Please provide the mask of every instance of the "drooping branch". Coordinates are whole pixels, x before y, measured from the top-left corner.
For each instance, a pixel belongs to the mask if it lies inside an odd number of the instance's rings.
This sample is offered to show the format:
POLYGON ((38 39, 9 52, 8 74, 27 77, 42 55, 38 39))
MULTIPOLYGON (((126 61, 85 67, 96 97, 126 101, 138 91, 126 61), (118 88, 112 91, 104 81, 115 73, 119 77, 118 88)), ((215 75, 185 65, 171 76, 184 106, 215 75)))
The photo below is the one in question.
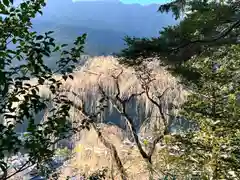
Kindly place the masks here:
POLYGON ((168 127, 168 123, 167 119, 164 114, 163 103, 162 105, 162 100, 167 92, 170 88, 169 87, 164 90, 161 94, 156 96, 156 97, 158 100, 157 102, 150 94, 150 83, 154 81, 155 79, 151 77, 151 73, 149 69, 144 65, 141 67, 142 68, 137 70, 141 72, 138 73, 138 77, 141 83, 142 89, 144 90, 147 97, 150 102, 158 108, 160 115, 163 121, 164 127, 164 135, 165 135, 169 132, 167 131, 168 127))
POLYGON ((30 161, 25 162, 19 169, 18 169, 13 173, 7 176, 1 178, 1 180, 5 180, 9 179, 19 173, 33 166, 35 164, 31 164, 30 161))
MULTIPOLYGON (((150 82, 144 86, 143 91, 139 93, 134 93, 129 96, 130 97, 122 98, 120 97, 121 91, 120 92, 119 78, 123 71, 122 71, 117 75, 111 75, 114 80, 116 88, 116 93, 114 97, 109 96, 104 90, 100 83, 98 84, 100 93, 101 93, 104 98, 111 103, 120 114, 125 118, 132 135, 136 144, 141 155, 148 163, 152 164, 152 156, 154 152, 156 145, 163 137, 166 133, 162 134, 161 134, 155 138, 149 150, 149 152, 146 152, 143 148, 139 139, 136 128, 134 126, 134 121, 132 117, 127 113, 127 105, 133 98, 138 97, 145 93, 147 94, 147 96, 152 103, 158 107, 162 116, 164 121, 165 129, 167 129, 167 121, 165 117, 164 116, 162 105, 158 103, 152 98, 150 97, 149 92, 149 84, 150 82)), ((163 94, 157 97, 161 100, 167 90, 167 88, 163 93, 163 94)))
POLYGON ((168 124, 167 119, 164 114, 162 104, 162 99, 166 93, 169 89, 170 88, 166 88, 161 95, 158 95, 157 97, 159 101, 158 103, 156 100, 155 101, 153 97, 151 97, 150 93, 149 82, 143 82, 142 85, 142 87, 145 91, 147 97, 150 102, 154 104, 158 109, 160 114, 163 121, 163 122, 165 129, 164 134, 167 134, 167 130, 168 124))
POLYGON ((118 154, 115 146, 111 143, 106 140, 99 129, 97 128, 95 123, 91 123, 92 125, 92 126, 97 133, 98 137, 100 140, 104 145, 104 146, 110 150, 111 154, 114 159, 119 171, 120 171, 122 180, 127 180, 127 174, 124 168, 120 158, 118 154))
POLYGON ((141 95, 142 93, 132 94, 129 98, 123 99, 120 96, 120 91, 119 80, 119 76, 124 72, 122 71, 116 76, 112 76, 115 82, 115 83, 117 90, 115 97, 113 98, 107 95, 103 88, 102 88, 100 84, 98 84, 100 93, 101 93, 104 98, 111 103, 120 114, 126 119, 131 132, 137 146, 143 158, 149 162, 150 163, 152 163, 147 154, 144 150, 141 144, 136 130, 134 126, 133 120, 128 114, 126 111, 126 106, 129 101, 134 97, 135 97, 139 94, 141 95))
MULTIPOLYGON (((75 104, 72 105, 85 117, 84 121, 91 124, 91 125, 97 134, 98 137, 105 147, 110 151, 111 155, 113 158, 116 164, 121 175, 121 179, 123 180, 127 180, 127 174, 124 168, 122 163, 115 146, 113 144, 106 140, 106 139, 103 135, 101 131, 96 125, 96 123, 98 119, 98 117, 106 107, 105 105, 101 104, 99 108, 99 111, 94 114, 89 114, 89 113, 85 111, 84 104, 83 106, 79 106, 75 104)), ((80 97, 79 96, 77 93, 73 92, 73 96, 74 94, 76 97, 80 97)))

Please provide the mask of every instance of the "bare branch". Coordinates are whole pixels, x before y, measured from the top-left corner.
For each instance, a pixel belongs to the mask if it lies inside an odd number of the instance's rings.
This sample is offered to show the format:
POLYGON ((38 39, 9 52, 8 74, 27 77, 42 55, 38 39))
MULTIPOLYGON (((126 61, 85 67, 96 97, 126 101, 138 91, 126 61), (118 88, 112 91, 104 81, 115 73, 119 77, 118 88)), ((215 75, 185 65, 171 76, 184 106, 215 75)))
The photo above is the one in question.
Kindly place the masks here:
MULTIPOLYGON (((145 79, 143 78, 142 82, 145 82, 145 90, 143 87, 143 91, 139 93, 134 93, 129 96, 130 97, 124 98, 124 99, 120 97, 121 92, 120 90, 119 79, 120 75, 124 72, 123 71, 122 69, 121 71, 118 75, 114 76, 114 74, 112 77, 114 80, 116 87, 116 93, 113 98, 107 94, 104 89, 101 85, 100 80, 101 74, 99 74, 98 81, 98 85, 99 91, 104 99, 111 103, 114 107, 126 120, 138 149, 140 153, 143 158, 151 167, 152 169, 152 156, 155 150, 156 144, 163 138, 164 134, 158 135, 154 140, 150 146, 148 152, 146 152, 143 148, 137 133, 137 131, 134 126, 134 121, 131 116, 128 115, 127 110, 127 103, 129 103, 133 98, 138 97, 147 92, 149 100, 160 109, 163 115, 161 104, 160 104, 152 98, 150 97, 149 92, 149 84, 155 79, 148 75, 145 79)), ((87 112, 84 112, 83 108, 82 108, 78 106, 75 108, 78 109, 83 113, 83 115, 89 119, 92 119, 91 123, 93 127, 97 133, 99 138, 104 145, 110 150, 115 161, 121 174, 123 180, 125 176, 126 178, 126 173, 124 169, 120 159, 117 153, 116 148, 103 137, 100 130, 97 128, 95 123, 93 123, 97 121, 97 116, 90 117, 87 112)), ((156 98, 160 99, 164 96, 168 89, 166 89, 161 95, 156 98)), ((73 94, 78 98, 78 94, 73 92, 73 94)), ((161 173, 165 174, 164 172, 161 173)))
POLYGON ((143 65, 141 69, 138 69, 138 77, 141 83, 142 87, 143 91, 144 90, 149 101, 155 105, 158 109, 160 114, 163 121, 165 130, 164 129, 164 134, 165 134, 169 133, 167 131, 168 123, 167 119, 164 114, 162 104, 162 100, 165 95, 170 88, 166 88, 162 93, 162 94, 156 96, 156 97, 158 100, 159 101, 154 100, 154 98, 150 96, 150 83, 152 83, 155 79, 156 78, 152 78, 151 71, 152 70, 148 69, 146 65, 143 65))
POLYGON ((121 71, 117 74, 119 75, 114 76, 116 75, 112 75, 112 76, 114 79, 118 79, 120 76, 121 75, 123 74, 123 68, 121 68, 121 71))
POLYGON ((24 163, 20 168, 10 175, 8 176, 2 177, 1 180, 6 180, 21 172, 29 168, 30 166, 31 168, 34 164, 27 165, 31 162, 29 161, 28 161, 24 163))
POLYGON ((133 136, 137 146, 143 158, 147 160, 147 161, 151 163, 151 161, 148 157, 146 152, 143 149, 137 134, 137 131, 134 126, 133 119, 128 115, 126 107, 127 103, 133 98, 142 95, 144 92, 137 93, 133 94, 126 99, 122 99, 120 96, 120 94, 119 77, 122 73, 124 71, 122 71, 116 76, 111 76, 114 78, 115 84, 117 88, 117 92, 115 96, 115 98, 117 101, 118 102, 114 102, 114 101, 111 97, 107 96, 102 87, 100 86, 99 85, 100 91, 105 98, 110 101, 115 108, 127 121, 129 127, 133 136))
MULTIPOLYGON (((142 83, 143 91, 138 93, 134 93, 129 96, 126 98, 121 98, 120 96, 121 92, 119 83, 119 79, 120 75, 124 72, 123 71, 122 69, 121 72, 116 75, 112 75, 116 88, 116 93, 113 97, 107 94, 103 87, 101 85, 100 80, 101 74, 99 74, 98 81, 98 85, 99 91, 104 99, 111 103, 116 110, 124 117, 127 123, 135 142, 140 153, 144 160, 151 166, 152 166, 152 156, 155 150, 156 146, 156 145, 164 136, 167 132, 167 130, 165 130, 163 134, 158 135, 153 141, 149 148, 148 152, 146 152, 142 146, 142 145, 138 136, 137 131, 134 126, 134 121, 131 116, 127 113, 127 105, 130 101, 136 97, 138 97, 145 93, 150 101, 151 102, 156 106, 157 106, 160 112, 162 118, 164 122, 165 129, 167 129, 168 125, 167 126, 167 121, 164 115, 161 101, 163 97, 169 89, 170 88, 166 88, 162 94, 156 97, 157 99, 158 97, 159 102, 158 102, 151 97, 149 92, 150 88, 150 83, 156 79, 152 78, 150 73, 146 72, 144 72, 142 76, 140 74, 140 79, 142 83)), ((98 134, 99 138, 108 149, 111 149, 112 145, 106 144, 104 137, 102 137, 101 132, 97 129, 95 124, 93 123, 94 121, 90 124, 92 124, 95 130, 98 134)), ((114 150, 115 146, 111 151, 115 157, 114 153, 118 153, 114 150)), ((84 115, 87 117, 87 113, 85 111, 84 115)), ((115 158, 115 161, 118 162, 118 158, 115 158)), ((77 96, 77 94, 73 92, 74 95, 77 96)), ((124 171, 122 171, 122 174, 124 174, 124 171)), ((118 165, 120 167, 121 165, 122 164, 118 165)))
POLYGON ((2 174, 1 179, 5 179, 7 176, 7 168, 1 161, 0 163, 0 167, 3 173, 3 176, 2 174))
MULTIPOLYGON (((100 111, 95 114, 89 115, 84 109, 84 107, 79 106, 75 104, 73 104, 74 107, 82 113, 91 124, 93 128, 96 132, 100 140, 104 145, 110 151, 113 158, 114 159, 119 171, 120 171, 122 180, 127 180, 127 174, 124 168, 120 158, 117 152, 116 148, 113 144, 106 140, 102 134, 102 133, 97 127, 95 123, 96 121, 97 123, 97 118, 100 113, 101 113, 102 109, 100 107, 100 111)), ((77 96, 78 98, 77 93, 72 93, 77 96)))
POLYGON ((152 156, 155 150, 157 142, 158 143, 162 138, 163 140, 163 134, 162 136, 161 134, 157 136, 152 143, 150 148, 149 149, 148 155, 150 159, 151 157, 152 159, 152 156))
POLYGON ((122 73, 123 73, 123 69, 121 69, 121 72, 116 76, 112 75, 113 79, 114 79, 117 90, 117 94, 115 96, 118 101, 122 103, 122 99, 120 97, 120 93, 119 78, 122 73))
POLYGON ((159 103, 152 98, 149 93, 149 88, 145 87, 144 88, 146 92, 147 97, 158 109, 162 119, 163 119, 163 122, 166 130, 167 125, 168 127, 167 119, 166 119, 164 114, 162 105, 161 101, 166 92, 170 89, 168 88, 166 88, 162 94, 156 97, 159 99, 159 103))
POLYGON ((124 168, 120 158, 118 154, 115 146, 111 143, 106 140, 99 129, 96 127, 95 123, 92 123, 92 126, 97 133, 98 137, 102 143, 103 143, 105 147, 109 149, 111 153, 113 158, 114 158, 115 162, 116 163, 121 174, 121 176, 122 180, 127 180, 127 174, 124 168))
POLYGON ((146 92, 143 91, 139 93, 134 93, 129 96, 129 97, 124 101, 129 102, 136 97, 140 96, 146 92))
POLYGON ((148 154, 145 152, 140 142, 139 138, 137 134, 137 131, 134 126, 134 120, 128 115, 126 107, 128 102, 133 98, 139 96, 143 94, 144 92, 137 93, 133 94, 129 97, 126 99, 124 99, 120 98, 120 94, 119 77, 122 72, 116 76, 111 76, 114 78, 115 84, 117 88, 117 92, 115 96, 116 101, 107 95, 106 94, 101 86, 99 86, 99 89, 103 96, 105 98, 112 103, 112 104, 119 113, 126 119, 128 126, 129 127, 135 142, 137 146, 139 151, 142 156, 148 163, 152 164, 152 162, 151 158, 149 158, 148 154))

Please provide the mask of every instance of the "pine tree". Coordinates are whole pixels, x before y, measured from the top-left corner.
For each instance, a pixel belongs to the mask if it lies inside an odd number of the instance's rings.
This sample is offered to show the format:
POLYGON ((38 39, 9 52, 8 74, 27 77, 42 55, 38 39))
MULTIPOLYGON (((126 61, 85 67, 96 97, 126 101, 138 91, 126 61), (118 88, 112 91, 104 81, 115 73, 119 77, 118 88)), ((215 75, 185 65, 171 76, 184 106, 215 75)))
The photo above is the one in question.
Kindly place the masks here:
POLYGON ((216 180, 225 179, 240 179, 240 45, 234 45, 230 46, 224 46, 220 48, 209 57, 197 57, 185 64, 188 68, 192 68, 202 74, 200 81, 194 87, 186 102, 182 107, 183 109, 181 113, 183 117, 196 125, 197 129, 196 131, 190 131, 181 135, 176 136, 176 143, 184 150, 183 157, 191 170, 191 174, 195 172, 200 179, 212 179, 216 180))
POLYGON ((119 55, 121 62, 130 66, 138 66, 148 58, 156 58, 166 65, 170 65, 170 70, 178 75, 182 75, 189 80, 195 81, 200 78, 201 74, 199 74, 181 66, 185 62, 191 59, 192 56, 202 54, 208 48, 212 48, 212 49, 220 47, 223 45, 235 44, 239 44, 240 22, 240 5, 239 1, 231 0, 216 1, 216 0, 175 0, 160 6, 159 11, 162 13, 168 12, 173 14, 175 18, 179 20, 179 23, 171 26, 165 27, 160 32, 159 37, 149 38, 126 37, 125 39, 127 46, 119 55))

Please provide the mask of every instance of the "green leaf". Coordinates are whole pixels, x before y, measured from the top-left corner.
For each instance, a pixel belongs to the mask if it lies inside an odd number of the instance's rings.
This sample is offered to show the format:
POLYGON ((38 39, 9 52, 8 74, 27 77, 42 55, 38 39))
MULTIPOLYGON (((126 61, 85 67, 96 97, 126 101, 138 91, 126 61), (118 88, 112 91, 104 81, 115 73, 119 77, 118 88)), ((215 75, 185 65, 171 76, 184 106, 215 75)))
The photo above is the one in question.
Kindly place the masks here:
POLYGON ((53 31, 49 31, 44 34, 49 35, 55 32, 53 31))
POLYGON ((67 44, 62 44, 61 47, 65 47, 69 45, 67 44))
POLYGON ((38 11, 40 15, 43 15, 43 12, 39 10, 40 11, 38 11))
POLYGON ((3 0, 3 4, 8 7, 10 2, 8 1, 10 0, 3 0))
POLYGON ((168 180, 168 176, 167 174, 164 178, 164 180, 168 180))
POLYGON ((27 7, 27 3, 24 2, 20 4, 20 6, 22 9, 26 9, 27 7))
POLYGON ((41 35, 40 35, 36 37, 36 40, 41 40, 45 37, 41 35))
MULTIPOLYGON (((5 13, 6 9, 5 7, 4 4, 0 3, 0 7, 1 13, 2 15, 4 11, 5 13)), ((1 18, 2 20, 2 17, 1 18)))
POLYGON ((54 52, 56 52, 60 50, 60 47, 58 46, 57 45, 53 51, 54 52))
POLYGON ((14 37, 12 40, 13 44, 16 44, 17 42, 17 41, 14 37))

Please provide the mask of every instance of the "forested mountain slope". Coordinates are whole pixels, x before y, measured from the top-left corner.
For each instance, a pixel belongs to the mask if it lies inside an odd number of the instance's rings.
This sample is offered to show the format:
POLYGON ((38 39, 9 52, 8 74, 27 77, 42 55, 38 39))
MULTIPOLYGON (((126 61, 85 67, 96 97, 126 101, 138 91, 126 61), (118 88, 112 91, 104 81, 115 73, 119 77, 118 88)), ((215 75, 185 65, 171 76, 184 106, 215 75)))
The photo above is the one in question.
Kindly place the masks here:
POLYGON ((50 30, 56 31, 55 35, 61 43, 69 43, 73 41, 75 37, 83 33, 88 33, 86 48, 86 53, 93 55, 108 55, 112 53, 117 52, 124 48, 124 43, 123 39, 126 35, 138 37, 148 37, 157 36, 159 31, 164 27, 175 23, 175 21, 171 14, 162 14, 157 12, 159 6, 155 4, 144 6, 137 4, 126 4, 116 1, 89 1, 73 2, 70 0, 58 1, 60 0, 49 0, 47 5, 43 11, 43 16, 37 16, 33 21, 33 29, 39 32, 44 32, 50 30))

